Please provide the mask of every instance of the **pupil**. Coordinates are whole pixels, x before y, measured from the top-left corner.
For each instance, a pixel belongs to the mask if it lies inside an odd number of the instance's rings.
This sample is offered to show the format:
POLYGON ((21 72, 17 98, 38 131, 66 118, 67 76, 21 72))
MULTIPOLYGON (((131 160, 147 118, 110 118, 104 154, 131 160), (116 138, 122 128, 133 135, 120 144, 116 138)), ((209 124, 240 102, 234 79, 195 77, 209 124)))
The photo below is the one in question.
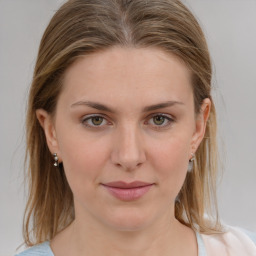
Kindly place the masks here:
POLYGON ((164 117, 160 116, 156 116, 154 119, 154 122, 158 125, 159 125, 163 124, 164 120, 164 117))

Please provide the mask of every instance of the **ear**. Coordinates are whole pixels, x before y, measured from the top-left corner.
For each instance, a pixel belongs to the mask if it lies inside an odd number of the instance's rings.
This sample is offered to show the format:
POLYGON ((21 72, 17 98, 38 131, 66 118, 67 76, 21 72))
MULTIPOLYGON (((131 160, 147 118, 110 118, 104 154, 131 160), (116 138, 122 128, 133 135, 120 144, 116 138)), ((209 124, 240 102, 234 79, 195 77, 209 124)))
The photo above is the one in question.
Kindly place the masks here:
POLYGON ((42 109, 37 109, 36 111, 36 115, 39 122, 44 131, 47 143, 49 149, 52 154, 57 153, 59 158, 60 158, 58 143, 56 135, 56 131, 54 125, 53 119, 51 115, 46 111, 42 109))
POLYGON ((192 138, 191 147, 191 152, 194 153, 195 153, 200 144, 204 137, 205 132, 207 123, 209 117, 211 106, 211 101, 209 98, 205 98, 207 99, 204 99, 199 112, 196 117, 196 122, 195 131, 192 138))

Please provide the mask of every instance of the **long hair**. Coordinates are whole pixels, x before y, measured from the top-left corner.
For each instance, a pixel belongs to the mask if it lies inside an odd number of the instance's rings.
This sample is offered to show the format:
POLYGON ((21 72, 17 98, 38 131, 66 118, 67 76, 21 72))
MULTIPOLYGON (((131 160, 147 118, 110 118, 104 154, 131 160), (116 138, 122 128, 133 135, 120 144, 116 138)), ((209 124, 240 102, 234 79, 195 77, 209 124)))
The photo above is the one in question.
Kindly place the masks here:
POLYGON ((206 41, 203 33, 197 21, 191 12, 178 0, 69 0, 54 15, 45 31, 41 41, 29 96, 26 125, 27 129, 27 155, 26 159, 28 164, 26 176, 28 180, 29 191, 24 220, 24 237, 26 245, 33 245, 52 238, 74 220, 74 209, 72 192, 66 178, 63 166, 58 171, 53 167, 51 154, 47 146, 44 132, 36 117, 36 110, 41 108, 54 115, 57 101, 62 89, 62 79, 66 69, 79 58, 115 46, 143 48, 156 47, 181 59, 191 71, 194 98, 195 112, 199 114, 202 101, 209 97, 212 101, 211 113, 207 124, 205 136, 197 151, 193 171, 188 174, 175 203, 175 217, 182 223, 203 233, 215 233, 220 231, 216 199, 217 154, 216 135, 216 116, 214 104, 211 95, 211 82, 212 76, 211 63, 206 41), (210 222, 204 215, 213 216, 214 221, 210 222))

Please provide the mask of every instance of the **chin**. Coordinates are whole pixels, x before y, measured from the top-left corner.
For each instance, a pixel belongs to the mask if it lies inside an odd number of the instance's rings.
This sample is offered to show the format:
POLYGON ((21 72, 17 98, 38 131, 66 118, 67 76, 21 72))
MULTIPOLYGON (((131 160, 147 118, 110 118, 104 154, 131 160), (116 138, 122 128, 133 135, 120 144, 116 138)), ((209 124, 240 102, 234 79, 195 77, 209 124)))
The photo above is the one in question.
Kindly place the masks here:
POLYGON ((113 228, 114 229, 120 231, 130 231, 130 232, 134 231, 138 231, 143 229, 150 225, 151 224, 153 220, 153 216, 151 215, 146 214, 146 211, 141 210, 127 209, 120 211, 112 212, 111 216, 108 216, 106 225, 107 224, 113 228))

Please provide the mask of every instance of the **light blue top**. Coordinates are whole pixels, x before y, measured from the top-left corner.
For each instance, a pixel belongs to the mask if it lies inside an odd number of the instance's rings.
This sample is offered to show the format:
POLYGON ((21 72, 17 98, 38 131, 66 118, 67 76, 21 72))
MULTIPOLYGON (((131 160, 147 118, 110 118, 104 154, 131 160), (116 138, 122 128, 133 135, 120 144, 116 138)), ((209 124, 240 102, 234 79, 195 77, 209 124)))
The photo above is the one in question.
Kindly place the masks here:
MULTIPOLYGON (((50 247, 50 243, 47 241, 43 243, 32 247, 16 255, 17 256, 54 256, 54 255, 50 247)), ((205 246, 202 238, 200 234, 198 233, 196 233, 197 240, 198 246, 198 256, 207 256, 205 246)), ((256 233, 253 233, 246 230, 243 230, 251 239, 255 244, 256 246, 256 233)))

